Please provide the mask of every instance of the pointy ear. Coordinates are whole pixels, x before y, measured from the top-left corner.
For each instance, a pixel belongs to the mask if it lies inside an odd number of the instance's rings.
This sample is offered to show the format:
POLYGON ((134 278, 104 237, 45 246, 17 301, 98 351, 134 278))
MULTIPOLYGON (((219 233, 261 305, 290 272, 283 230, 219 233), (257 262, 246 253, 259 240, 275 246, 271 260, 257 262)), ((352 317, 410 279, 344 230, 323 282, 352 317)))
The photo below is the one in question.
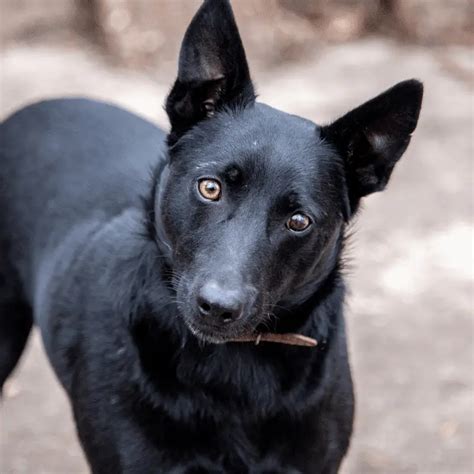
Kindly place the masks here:
POLYGON ((244 104, 255 101, 255 95, 243 46, 229 1, 225 0, 205 0, 203 4, 194 17, 185 34, 179 58, 178 76, 166 101, 166 110, 171 123, 171 132, 167 140, 171 146, 188 130, 198 122, 212 116, 220 107, 244 104))
POLYGON ((383 190, 388 182, 394 166, 406 150, 417 124, 423 96, 423 84, 413 79, 399 83, 385 92, 348 113, 330 125, 323 128, 322 132, 324 137, 330 142, 345 159, 346 173, 350 204, 353 212, 357 209, 360 198, 371 193, 383 190))

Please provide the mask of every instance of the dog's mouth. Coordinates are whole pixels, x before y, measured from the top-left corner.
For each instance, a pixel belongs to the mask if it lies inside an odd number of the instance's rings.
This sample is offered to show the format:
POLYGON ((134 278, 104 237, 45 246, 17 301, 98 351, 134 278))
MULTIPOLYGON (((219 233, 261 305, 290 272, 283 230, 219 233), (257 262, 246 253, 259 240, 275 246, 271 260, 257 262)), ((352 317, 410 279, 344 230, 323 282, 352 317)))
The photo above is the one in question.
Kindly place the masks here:
POLYGON ((186 324, 192 334, 201 342, 213 344, 224 344, 228 342, 231 342, 254 333, 255 329, 247 327, 242 327, 238 328, 234 327, 224 328, 206 324, 206 325, 199 324, 199 325, 192 321, 186 320, 186 324))
POLYGON ((243 343, 253 343, 258 346, 261 342, 277 343, 294 346, 311 347, 315 347, 318 343, 316 339, 301 334, 291 333, 275 333, 251 331, 241 331, 237 334, 233 335, 231 333, 225 334, 219 331, 207 330, 197 327, 191 323, 187 323, 187 325, 193 335, 202 342, 210 344, 243 343))

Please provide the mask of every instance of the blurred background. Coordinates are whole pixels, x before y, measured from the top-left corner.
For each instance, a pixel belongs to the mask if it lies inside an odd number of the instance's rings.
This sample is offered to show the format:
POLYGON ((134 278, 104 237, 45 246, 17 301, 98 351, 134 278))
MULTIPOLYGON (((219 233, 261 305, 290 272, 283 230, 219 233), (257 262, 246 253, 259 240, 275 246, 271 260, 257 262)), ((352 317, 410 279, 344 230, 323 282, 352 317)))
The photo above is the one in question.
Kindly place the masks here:
MULTIPOLYGON (((428 473, 465 474, 473 472, 473 265, 472 242, 473 77, 474 1, 465 0, 234 0, 233 5, 261 101, 324 124, 399 81, 415 76, 425 83, 425 100, 418 129, 386 192, 366 199, 365 208, 357 220, 349 254, 351 265, 347 311, 351 354, 357 397, 356 425, 351 449, 343 468, 343 473, 428 473)), ((188 23, 201 2, 197 0, 0 0, 0 119, 34 100, 61 95, 94 97, 118 103, 167 128, 167 121, 161 105, 175 75, 179 44, 188 23)), ((44 357, 38 334, 34 333, 21 363, 7 385, 0 413, 0 473, 5 474, 82 474, 88 471, 76 438, 68 403, 44 357)))

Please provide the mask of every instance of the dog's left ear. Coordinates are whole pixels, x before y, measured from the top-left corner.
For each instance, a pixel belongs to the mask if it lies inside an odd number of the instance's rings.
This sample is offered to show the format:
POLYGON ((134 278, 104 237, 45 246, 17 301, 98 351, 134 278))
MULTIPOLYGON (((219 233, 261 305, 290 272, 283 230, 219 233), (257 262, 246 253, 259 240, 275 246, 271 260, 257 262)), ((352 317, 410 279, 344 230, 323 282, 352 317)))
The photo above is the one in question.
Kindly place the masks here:
POLYGON ((166 101, 166 110, 171 123, 171 132, 168 138, 169 145, 174 144, 183 134, 198 122, 213 115, 220 107, 244 104, 255 101, 255 95, 243 46, 229 1, 225 0, 205 0, 203 4, 194 17, 186 32, 181 48, 179 60, 178 76, 166 101))
POLYGON ((361 197, 384 189, 395 165, 405 151, 410 141, 410 137, 416 127, 422 102, 423 86, 418 80, 408 80, 400 83, 345 115, 329 126, 323 127, 322 134, 338 151, 345 159, 346 172, 350 204, 353 212, 356 210, 361 197))

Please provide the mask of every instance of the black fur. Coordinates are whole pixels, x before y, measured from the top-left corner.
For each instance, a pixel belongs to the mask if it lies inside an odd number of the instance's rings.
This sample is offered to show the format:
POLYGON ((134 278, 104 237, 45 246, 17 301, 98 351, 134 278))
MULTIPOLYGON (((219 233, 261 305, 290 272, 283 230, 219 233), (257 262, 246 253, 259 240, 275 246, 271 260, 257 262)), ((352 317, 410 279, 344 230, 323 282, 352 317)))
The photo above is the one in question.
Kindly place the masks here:
POLYGON ((41 331, 48 356, 71 401, 81 442, 93 473, 336 473, 349 445, 353 415, 353 397, 343 317, 344 285, 341 272, 345 230, 362 197, 385 187, 394 166, 407 146, 421 107, 422 87, 418 81, 403 82, 325 128, 257 103, 240 37, 228 1, 206 0, 191 24, 182 45, 178 76, 166 104, 172 127, 167 141, 164 132, 132 114, 110 105, 76 98, 41 102, 19 111, 0 125, 0 386, 20 356, 33 319, 41 331), (301 333, 319 340, 316 348, 228 342, 232 338, 254 330, 301 333), (219 201, 206 201, 197 190, 201 178, 219 179, 222 193, 219 201), (205 313, 200 298, 211 283, 214 298, 231 312, 205 313), (311 225, 301 233, 287 229, 288 218, 299 211, 310 216, 311 225))

